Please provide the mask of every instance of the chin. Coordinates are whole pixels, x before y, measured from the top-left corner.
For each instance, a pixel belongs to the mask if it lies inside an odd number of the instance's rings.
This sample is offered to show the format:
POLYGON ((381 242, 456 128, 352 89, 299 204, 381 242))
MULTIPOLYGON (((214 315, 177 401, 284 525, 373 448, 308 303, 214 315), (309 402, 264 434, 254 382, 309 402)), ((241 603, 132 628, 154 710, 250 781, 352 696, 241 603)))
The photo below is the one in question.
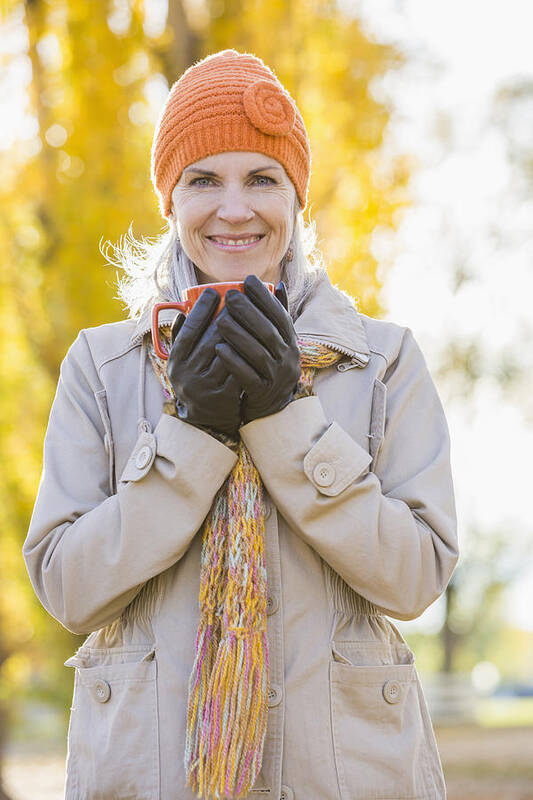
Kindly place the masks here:
POLYGON ((251 274, 255 274, 261 280, 265 282, 274 282, 273 279, 266 277, 262 274, 257 272, 252 268, 243 266, 241 269, 234 269, 230 272, 221 272, 214 275, 209 275, 205 272, 201 272, 197 269, 196 271, 198 278, 201 278, 202 283, 219 283, 240 281, 239 282, 244 281, 247 276, 251 274))

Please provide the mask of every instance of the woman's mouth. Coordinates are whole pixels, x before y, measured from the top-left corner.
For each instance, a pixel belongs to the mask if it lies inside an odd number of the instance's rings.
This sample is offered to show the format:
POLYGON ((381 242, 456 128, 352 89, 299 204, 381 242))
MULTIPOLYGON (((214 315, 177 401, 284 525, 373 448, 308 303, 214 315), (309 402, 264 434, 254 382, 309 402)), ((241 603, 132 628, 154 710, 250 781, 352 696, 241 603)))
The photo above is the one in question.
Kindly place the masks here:
POLYGON ((260 242, 264 236, 264 234, 260 235, 251 235, 238 238, 219 236, 207 236, 208 240, 218 249, 235 252, 236 251, 244 251, 252 248, 260 242))

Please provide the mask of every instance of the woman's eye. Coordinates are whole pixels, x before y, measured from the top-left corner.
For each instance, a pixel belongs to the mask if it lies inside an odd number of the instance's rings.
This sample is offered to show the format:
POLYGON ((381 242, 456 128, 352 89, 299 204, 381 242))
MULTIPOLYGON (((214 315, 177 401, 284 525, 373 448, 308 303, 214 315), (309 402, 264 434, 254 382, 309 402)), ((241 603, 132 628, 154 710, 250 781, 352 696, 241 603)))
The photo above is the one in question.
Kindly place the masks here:
POLYGON ((190 185, 198 184, 199 185, 207 185, 205 184, 199 184, 200 180, 201 181, 209 181, 210 179, 211 178, 203 177, 202 178, 198 178, 191 180, 190 185))
POLYGON ((258 182, 261 181, 263 181, 268 182, 260 185, 267 185, 269 181, 269 183, 274 183, 274 180, 271 178, 267 176, 263 176, 259 175, 255 177, 258 182))

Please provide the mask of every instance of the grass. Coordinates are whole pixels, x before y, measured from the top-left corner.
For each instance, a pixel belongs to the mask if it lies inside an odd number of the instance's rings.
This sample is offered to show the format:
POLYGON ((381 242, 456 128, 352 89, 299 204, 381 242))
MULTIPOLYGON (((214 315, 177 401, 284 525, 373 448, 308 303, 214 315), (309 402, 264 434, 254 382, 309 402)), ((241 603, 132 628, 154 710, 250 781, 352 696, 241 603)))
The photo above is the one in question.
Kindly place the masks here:
POLYGON ((529 726, 533 727, 533 697, 519 698, 494 698, 490 697, 481 699, 478 702, 476 712, 476 718, 479 725, 484 728, 499 727, 510 727, 529 726))

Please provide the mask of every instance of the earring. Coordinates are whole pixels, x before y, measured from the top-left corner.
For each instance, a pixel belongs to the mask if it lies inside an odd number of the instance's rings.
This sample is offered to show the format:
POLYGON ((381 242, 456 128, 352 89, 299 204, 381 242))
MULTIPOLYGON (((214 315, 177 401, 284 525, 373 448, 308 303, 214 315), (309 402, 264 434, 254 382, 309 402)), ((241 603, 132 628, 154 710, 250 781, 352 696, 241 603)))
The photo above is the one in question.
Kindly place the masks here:
POLYGON ((291 248, 290 246, 286 253, 286 255, 285 257, 287 262, 291 262, 293 259, 294 254, 292 246, 291 248))

